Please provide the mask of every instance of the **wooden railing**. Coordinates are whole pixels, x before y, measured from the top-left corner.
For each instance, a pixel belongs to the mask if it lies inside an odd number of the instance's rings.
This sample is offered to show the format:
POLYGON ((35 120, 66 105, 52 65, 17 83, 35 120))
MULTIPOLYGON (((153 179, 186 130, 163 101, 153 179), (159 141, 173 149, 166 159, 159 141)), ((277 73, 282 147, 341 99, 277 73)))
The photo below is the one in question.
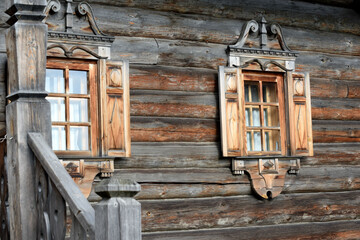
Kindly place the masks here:
POLYGON ((38 161, 37 167, 38 187, 37 199, 38 213, 41 223, 41 229, 39 229, 40 236, 44 239, 64 239, 66 231, 66 203, 68 204, 71 214, 72 225, 71 230, 71 239, 95 239, 95 211, 67 172, 43 137, 41 133, 28 133, 28 143, 38 161))
POLYGON ((45 140, 41 133, 28 133, 28 143, 36 158, 36 172, 38 187, 36 199, 37 204, 39 228, 37 230, 38 239, 46 239, 63 240, 66 236, 66 205, 69 206, 71 219, 70 239, 77 240, 82 239, 111 240, 109 239, 132 240, 141 240, 141 219, 140 204, 133 198, 140 190, 140 185, 133 181, 114 177, 104 180, 96 186, 95 192, 101 196, 103 200, 96 204, 93 208, 82 193, 45 140))

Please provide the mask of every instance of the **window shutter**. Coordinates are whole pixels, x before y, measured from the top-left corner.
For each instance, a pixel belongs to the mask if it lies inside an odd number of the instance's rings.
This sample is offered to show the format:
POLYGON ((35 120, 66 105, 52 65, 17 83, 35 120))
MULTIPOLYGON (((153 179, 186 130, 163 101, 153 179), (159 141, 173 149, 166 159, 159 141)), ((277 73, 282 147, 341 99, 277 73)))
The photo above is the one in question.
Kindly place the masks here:
POLYGON ((288 89, 289 116, 290 134, 290 141, 291 155, 300 156, 313 156, 313 147, 312 128, 311 107, 310 86, 309 73, 297 73, 293 72, 288 79, 289 80, 288 89))
POLYGON ((119 61, 101 60, 101 91, 101 116, 102 126, 101 130, 102 144, 102 149, 103 155, 110 156, 125 157, 129 157, 131 152, 130 151, 130 113, 129 84, 129 66, 127 61, 119 61))
POLYGON ((222 148, 223 156, 242 156, 246 155, 245 129, 244 104, 244 95, 241 69, 237 68, 220 66, 219 71, 220 111, 222 148))

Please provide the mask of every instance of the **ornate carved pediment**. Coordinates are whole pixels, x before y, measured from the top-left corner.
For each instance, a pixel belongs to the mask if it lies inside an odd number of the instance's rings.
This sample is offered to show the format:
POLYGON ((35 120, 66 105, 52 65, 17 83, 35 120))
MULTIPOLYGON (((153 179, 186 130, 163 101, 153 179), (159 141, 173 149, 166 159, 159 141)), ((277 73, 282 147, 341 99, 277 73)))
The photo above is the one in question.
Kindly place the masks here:
POLYGON ((228 46, 229 62, 229 66, 240 66, 243 68, 247 68, 253 66, 252 69, 264 71, 270 70, 275 68, 279 71, 284 71, 293 70, 295 58, 299 55, 297 52, 291 50, 286 43, 280 25, 275 23, 271 24, 267 24, 266 20, 264 18, 259 22, 252 20, 243 25, 239 40, 233 45, 228 46))
POLYGON ((64 57, 94 59, 105 58, 109 57, 109 48, 114 40, 114 37, 104 34, 97 25, 93 11, 90 5, 85 2, 75 3, 71 0, 59 1, 61 0, 48 0, 44 13, 46 16, 43 21, 48 25, 48 56, 64 57))

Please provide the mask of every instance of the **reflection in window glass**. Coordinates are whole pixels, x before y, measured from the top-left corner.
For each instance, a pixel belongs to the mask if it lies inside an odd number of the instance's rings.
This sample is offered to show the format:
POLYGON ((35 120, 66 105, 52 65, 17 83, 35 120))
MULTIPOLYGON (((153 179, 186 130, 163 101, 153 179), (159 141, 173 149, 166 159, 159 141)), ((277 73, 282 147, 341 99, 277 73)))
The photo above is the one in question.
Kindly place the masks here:
POLYGON ((45 89, 47 92, 54 93, 65 93, 65 84, 63 70, 55 69, 46 69, 46 76, 45 89))
POLYGON ((52 146, 53 150, 66 150, 66 140, 65 127, 63 126, 52 126, 52 146))
POLYGON ((88 127, 76 126, 70 126, 70 150, 74 150, 81 151, 89 150, 89 140, 88 142, 89 136, 89 129, 88 127))
POLYGON ((248 151, 252 151, 253 147, 252 149, 252 137, 251 132, 247 132, 246 137, 247 135, 247 149, 248 151))
POLYGON ((252 85, 250 86, 251 88, 251 102, 259 102, 258 86, 256 85, 252 85))
POLYGON ((260 126, 260 119, 259 108, 252 108, 252 114, 253 126, 257 127, 260 126))
POLYGON ((261 136, 260 132, 254 132, 254 151, 261 151, 261 136))
POLYGON ((87 122, 89 121, 88 116, 88 99, 76 98, 70 98, 69 102, 70 106, 70 122, 87 122))
POLYGON ((263 102, 278 102, 277 96, 277 92, 276 83, 265 83, 264 81, 263 86, 263 102))
POLYGON ((47 100, 50 102, 51 106, 51 120, 54 122, 64 122, 65 120, 65 102, 64 98, 52 97, 47 97, 47 100))
POLYGON ((245 93, 245 102, 249 102, 250 101, 249 98, 249 85, 245 85, 245 91, 244 89, 245 93))
POLYGON ((272 130, 274 131, 269 131, 265 132, 265 139, 266 151, 280 151, 280 131, 276 130, 272 130))
POLYGON ((246 126, 250 126, 250 121, 251 123, 250 116, 250 108, 246 108, 245 112, 246 126))
POLYGON ((280 123, 279 122, 279 114, 278 107, 274 106, 267 106, 265 107, 264 108, 264 124, 265 126, 274 127, 278 127, 280 123))
POLYGON ((69 73, 69 93, 74 94, 87 94, 88 92, 87 75, 87 71, 80 71, 70 70, 69 73))

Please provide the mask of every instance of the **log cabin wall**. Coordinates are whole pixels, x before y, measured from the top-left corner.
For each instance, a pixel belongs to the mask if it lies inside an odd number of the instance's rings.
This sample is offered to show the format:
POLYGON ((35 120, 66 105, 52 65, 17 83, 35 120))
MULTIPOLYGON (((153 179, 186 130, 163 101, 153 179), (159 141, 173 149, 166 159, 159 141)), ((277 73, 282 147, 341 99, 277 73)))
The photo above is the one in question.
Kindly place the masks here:
MULTIPOLYGON (((360 239, 360 44, 360 13, 356 11, 355 1, 321 0, 309 2, 305 1, 275 0, 270 4, 263 0, 232 1, 228 0, 173 1, 161 0, 152 1, 132 0, 90 0, 100 28, 106 33, 116 36, 111 55, 113 60, 129 59, 130 65, 132 158, 115 159, 115 173, 135 180, 141 184, 142 190, 137 197, 142 205, 142 227, 144 239, 360 239), (226 46, 236 42, 243 24, 250 19, 260 20, 261 16, 282 26, 287 43, 292 50, 299 51, 300 55, 297 59, 297 71, 309 71, 311 78, 312 110, 314 145, 314 157, 304 158, 299 176, 287 176, 283 193, 272 201, 258 199, 252 192, 248 176, 233 176, 230 170, 231 160, 221 157, 217 80, 217 66, 227 64, 226 46)), ((0 4, 0 129, 5 127, 6 79, 6 54, 4 36, 7 17, 4 4, 0 4)))

